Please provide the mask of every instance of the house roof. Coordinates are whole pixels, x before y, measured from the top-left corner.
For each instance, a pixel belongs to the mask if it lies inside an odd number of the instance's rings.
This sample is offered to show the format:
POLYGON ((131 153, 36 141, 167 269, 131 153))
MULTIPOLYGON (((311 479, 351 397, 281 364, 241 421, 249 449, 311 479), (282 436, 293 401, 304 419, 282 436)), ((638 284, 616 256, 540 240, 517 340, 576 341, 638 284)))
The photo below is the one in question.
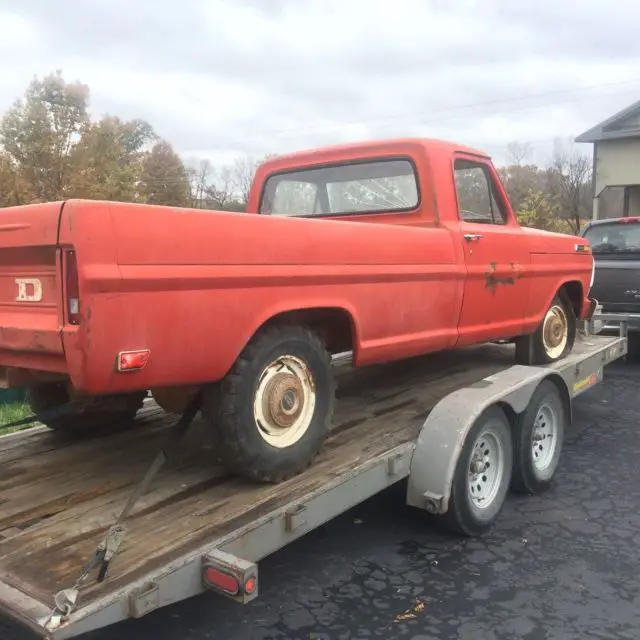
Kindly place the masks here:
POLYGON ((640 137, 640 100, 639 100, 576 137, 574 141, 588 143, 597 142, 603 140, 611 140, 615 139, 640 137))

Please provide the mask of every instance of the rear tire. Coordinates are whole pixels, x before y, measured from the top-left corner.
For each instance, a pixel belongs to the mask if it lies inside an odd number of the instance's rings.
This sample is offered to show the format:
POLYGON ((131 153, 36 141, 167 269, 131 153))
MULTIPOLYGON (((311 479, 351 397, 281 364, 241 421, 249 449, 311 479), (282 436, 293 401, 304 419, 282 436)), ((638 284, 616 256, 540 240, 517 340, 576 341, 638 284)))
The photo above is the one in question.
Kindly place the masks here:
POLYGON ((514 466, 511 487, 514 492, 534 495, 542 493, 551 486, 560 461, 565 427, 567 420, 567 411, 557 386, 549 380, 543 380, 537 388, 524 412, 518 417, 514 437, 514 466))
MULTIPOLYGON (((119 428, 133 422, 138 410, 142 407, 147 391, 100 398, 102 397, 76 400, 77 413, 42 420, 44 425, 55 431, 76 433, 91 430, 98 430, 113 427, 119 428)), ((32 412, 36 414, 56 408, 69 402, 70 396, 65 383, 50 383, 28 388, 28 399, 32 412)))
POLYGON ((305 470, 317 455, 329 433, 335 399, 335 385, 330 356, 317 334, 306 328, 293 325, 274 325, 261 330, 249 343, 223 381, 206 389, 203 394, 202 414, 214 431, 214 441, 224 465, 232 472, 258 482, 278 483, 305 470))
POLYGON ((478 418, 468 433, 458 460, 454 474, 450 498, 447 512, 441 516, 441 521, 450 531, 470 537, 478 536, 490 528, 498 517, 507 495, 513 467, 513 446, 510 424, 503 410, 495 405, 485 410, 478 418))
POLYGON ((563 293, 559 292, 554 298, 542 321, 533 335, 519 336, 516 340, 516 349, 515 356, 517 364, 528 365, 537 365, 546 364, 558 361, 567 356, 571 351, 575 341, 577 326, 577 320, 571 305, 563 293))

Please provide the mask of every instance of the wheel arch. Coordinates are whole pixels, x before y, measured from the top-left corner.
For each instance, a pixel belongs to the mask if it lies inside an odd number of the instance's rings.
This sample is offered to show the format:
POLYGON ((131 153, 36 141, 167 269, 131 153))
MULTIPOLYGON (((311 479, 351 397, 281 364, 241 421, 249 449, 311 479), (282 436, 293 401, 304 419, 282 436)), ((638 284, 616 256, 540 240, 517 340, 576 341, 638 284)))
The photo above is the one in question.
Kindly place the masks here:
POLYGON ((248 340, 254 335, 268 326, 288 324, 295 324, 307 326, 317 332, 325 342, 330 353, 334 354, 352 350, 355 358, 358 347, 359 328, 354 312, 345 306, 337 304, 319 304, 314 305, 286 308, 272 311, 255 330, 248 340))
POLYGON ((448 509, 455 470, 468 433, 479 417, 490 407, 497 406, 504 411, 513 428, 516 416, 524 411, 540 383, 547 379, 557 386, 568 410, 567 414, 571 420, 571 397, 566 382, 558 373, 541 368, 517 365, 484 379, 470 386, 455 391, 441 399, 426 418, 417 439, 410 466, 407 490, 407 503, 435 514, 444 514, 448 509))
POLYGON ((578 280, 569 280, 561 284, 557 291, 558 294, 565 299, 565 301, 569 303, 576 317, 579 319, 583 301, 583 284, 578 280))

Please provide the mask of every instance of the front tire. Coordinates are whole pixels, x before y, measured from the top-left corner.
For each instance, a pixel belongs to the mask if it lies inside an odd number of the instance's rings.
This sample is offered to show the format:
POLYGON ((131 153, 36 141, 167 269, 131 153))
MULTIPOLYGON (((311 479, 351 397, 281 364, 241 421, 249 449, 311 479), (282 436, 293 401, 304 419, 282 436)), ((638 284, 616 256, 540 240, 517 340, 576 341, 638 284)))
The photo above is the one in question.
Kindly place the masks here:
POLYGON ((454 474, 448 510, 442 517, 442 523, 453 532, 467 536, 478 536, 490 528, 498 517, 507 495, 511 478, 513 465, 513 446, 510 424, 503 410, 493 405, 483 412, 473 425, 466 437, 454 474))
POLYGON ((262 330, 252 339, 222 382, 206 389, 203 395, 202 414, 214 431, 214 443, 218 447, 221 461, 230 471, 258 482, 278 483, 303 471, 308 467, 319 452, 329 433, 335 399, 335 385, 330 356, 317 334, 309 329, 293 325, 273 325, 262 330))
POLYGON ((517 337, 516 342, 516 363, 524 365, 541 365, 558 361, 567 356, 571 351, 575 341, 577 326, 577 322, 575 314, 565 295, 561 293, 555 296, 541 323, 534 334, 517 337))

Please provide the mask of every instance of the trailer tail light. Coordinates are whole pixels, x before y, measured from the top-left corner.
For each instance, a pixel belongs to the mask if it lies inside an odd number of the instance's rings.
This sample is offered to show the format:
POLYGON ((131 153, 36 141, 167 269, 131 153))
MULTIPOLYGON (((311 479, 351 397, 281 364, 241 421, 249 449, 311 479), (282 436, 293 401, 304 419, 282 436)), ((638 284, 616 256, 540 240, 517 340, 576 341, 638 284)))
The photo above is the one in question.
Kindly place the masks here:
POLYGON ((65 274, 65 286, 66 302, 67 320, 69 324, 76 325, 80 324, 80 303, 79 280, 76 251, 72 250, 67 250, 64 255, 65 258, 63 267, 65 274))
POLYGON ((208 567, 205 571, 205 583, 209 586, 223 592, 227 595, 236 596, 239 594, 241 588, 239 582, 236 577, 212 567, 208 567))
POLYGON ((117 368, 118 372, 127 372, 140 370, 146 367, 150 357, 150 349, 142 349, 144 350, 124 351, 119 353, 117 359, 117 368))
POLYGON ((254 576, 250 576, 246 581, 244 585, 244 591, 249 595, 253 594, 255 591, 257 587, 257 578, 254 576))
POLYGON ((203 561, 202 577, 204 587, 241 603, 248 603, 258 595, 258 571, 255 563, 238 558, 230 554, 216 550, 204 556, 203 561))

